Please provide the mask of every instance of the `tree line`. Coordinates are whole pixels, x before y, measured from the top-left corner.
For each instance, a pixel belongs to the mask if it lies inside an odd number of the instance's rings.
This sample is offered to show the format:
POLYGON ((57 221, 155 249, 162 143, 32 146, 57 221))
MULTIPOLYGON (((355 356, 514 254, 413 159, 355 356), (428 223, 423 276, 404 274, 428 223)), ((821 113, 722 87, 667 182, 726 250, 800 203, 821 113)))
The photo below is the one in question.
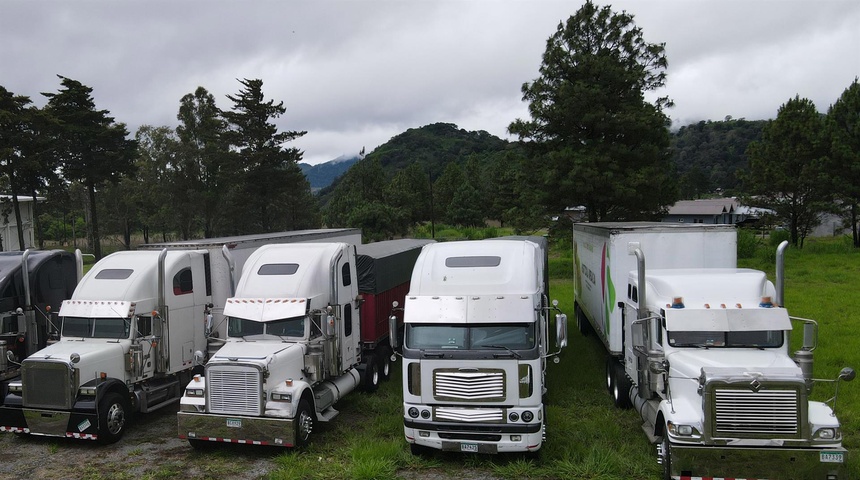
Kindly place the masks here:
MULTIPOLYGON (((126 126, 95 106, 91 88, 74 79, 59 76, 61 86, 57 93, 42 93, 48 100, 43 108, 34 107, 29 96, 17 95, 0 86, 0 168, 12 201, 11 214, 21 226, 19 194, 35 197, 46 196, 45 212, 36 211, 36 232, 42 248, 46 236, 62 241, 78 235, 82 228, 96 258, 102 257, 101 240, 105 231, 118 235, 126 249, 131 247, 133 233, 140 232, 144 242, 167 240, 170 233, 183 239, 255 233, 316 227, 320 224, 320 210, 298 165, 303 152, 285 144, 307 133, 303 131, 279 131, 272 121, 285 113, 283 102, 265 100, 260 79, 243 79, 239 93, 226 96, 233 106, 228 110, 219 109, 212 95, 203 86, 181 98, 175 128, 143 125, 131 139, 126 126)), ((19 245, 24 245, 23 235, 19 229, 19 245)))
POLYGON ((646 42, 632 15, 587 2, 548 38, 537 78, 521 86, 522 100, 528 104, 529 118, 512 120, 507 130, 518 139, 511 143, 483 132, 467 132, 444 122, 404 132, 362 159, 315 199, 297 164, 304 153, 286 145, 307 132, 278 130, 271 120, 285 114, 283 103, 264 99, 261 80, 240 80, 241 91, 227 96, 232 108, 222 111, 203 86, 180 99, 177 128, 142 126, 131 140, 125 126, 94 106, 90 87, 62 76, 58 93, 48 93, 45 108, 34 108, 29 98, 0 88, 0 167, 9 192, 46 196, 49 225, 37 225, 37 237, 66 238, 83 227, 97 257, 103 230, 119 235, 123 244, 130 247, 132 234, 139 231, 146 242, 173 234, 185 239, 327 226, 362 228, 368 240, 408 234, 410 229, 427 221, 477 227, 492 218, 523 233, 535 232, 568 207, 583 206, 589 221, 657 220, 678 199, 712 195, 718 188, 741 196, 746 204, 771 209, 789 229, 793 244, 801 245, 824 211, 844 214, 853 232, 855 246, 859 246, 857 205, 860 200, 860 87, 856 78, 824 115, 809 100, 796 95, 780 107, 774 120, 748 123, 745 119, 698 123, 671 133, 667 111, 673 104, 670 98, 645 99, 665 86, 668 66, 664 44, 646 42), (77 205, 83 205, 83 222, 67 220, 80 217, 77 205), (712 135, 725 126, 726 135, 712 135))

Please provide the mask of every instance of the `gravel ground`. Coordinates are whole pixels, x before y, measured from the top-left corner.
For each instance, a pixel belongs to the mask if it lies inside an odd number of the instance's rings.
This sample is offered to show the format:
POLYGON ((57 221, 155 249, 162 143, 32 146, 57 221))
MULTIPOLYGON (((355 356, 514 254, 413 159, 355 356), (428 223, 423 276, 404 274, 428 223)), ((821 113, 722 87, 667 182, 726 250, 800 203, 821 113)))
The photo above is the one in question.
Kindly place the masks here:
MULTIPOLYGON (((107 480, 151 478, 156 479, 180 478, 184 480, 201 479, 230 479, 247 480, 263 478, 278 467, 276 457, 286 452, 283 448, 221 444, 214 445, 212 449, 198 451, 177 436, 176 407, 167 407, 154 413, 137 415, 122 439, 115 444, 103 445, 92 441, 0 433, 0 480, 24 479, 47 480, 107 480)), ((459 467, 455 473, 443 467, 418 471, 402 470, 397 473, 399 478, 421 480, 450 480, 454 479, 499 480, 483 471, 459 467)), ((350 421, 349 415, 341 415, 336 421, 350 421)))
POLYGON ((185 479, 223 478, 250 479, 261 478, 276 467, 275 457, 285 451, 279 448, 247 448, 243 446, 220 445, 211 451, 199 452, 191 448, 187 441, 178 439, 176 417, 177 407, 166 407, 158 412, 137 416, 122 439, 113 445, 102 445, 91 441, 0 433, 0 479, 73 479, 168 478, 180 476, 185 479))

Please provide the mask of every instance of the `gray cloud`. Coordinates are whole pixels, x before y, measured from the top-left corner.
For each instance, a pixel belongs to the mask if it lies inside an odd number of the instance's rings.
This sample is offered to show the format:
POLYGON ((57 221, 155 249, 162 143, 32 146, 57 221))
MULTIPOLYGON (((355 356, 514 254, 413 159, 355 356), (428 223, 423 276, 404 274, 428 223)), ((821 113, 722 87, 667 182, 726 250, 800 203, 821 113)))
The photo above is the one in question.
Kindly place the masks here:
MULTIPOLYGON (((277 123, 285 130, 306 130, 310 133, 293 144, 305 151, 305 161, 316 163, 377 146, 400 132, 434 122, 447 122, 505 137, 510 121, 528 116, 519 91, 522 84, 536 78, 547 37, 582 3, 550 0, 336 1, 236 1, 218 0, 117 2, 112 0, 56 1, 7 0, 0 4, 0 84, 17 94, 29 95, 38 106, 45 103, 39 92, 55 92, 59 87, 58 73, 91 86, 97 105, 134 130, 143 124, 175 126, 180 97, 204 85, 223 109, 231 106, 225 95, 237 93, 240 78, 262 78, 266 98, 283 101, 288 111, 277 123)), ((626 0, 612 3, 613 9, 631 12, 649 42, 666 43, 669 65, 667 87, 662 91, 677 103, 669 113, 677 125, 729 115, 751 119, 773 118, 780 105, 797 94, 810 99, 824 112, 860 72, 860 4, 854 0, 803 1, 799 0, 626 0)))

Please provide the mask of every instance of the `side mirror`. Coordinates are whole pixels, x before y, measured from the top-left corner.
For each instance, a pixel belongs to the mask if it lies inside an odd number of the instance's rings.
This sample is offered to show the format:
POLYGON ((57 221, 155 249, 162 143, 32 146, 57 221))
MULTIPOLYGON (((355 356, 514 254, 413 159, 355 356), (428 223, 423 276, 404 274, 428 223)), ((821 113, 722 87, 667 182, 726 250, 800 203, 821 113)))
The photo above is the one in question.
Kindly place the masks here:
POLYGON ((399 346, 398 337, 398 324, 396 315, 392 314, 389 318, 389 342, 392 350, 396 350, 399 346))
POLYGON ((848 382, 852 381, 856 377, 856 373, 854 369, 849 367, 844 367, 840 372, 838 379, 848 382))
POLYGON ((559 349, 563 348, 567 346, 567 318, 566 314, 557 314, 555 318, 556 318, 556 344, 559 349))
POLYGON ((194 361, 196 365, 204 365, 205 363, 205 356, 203 352, 199 350, 198 350, 194 352, 194 361))

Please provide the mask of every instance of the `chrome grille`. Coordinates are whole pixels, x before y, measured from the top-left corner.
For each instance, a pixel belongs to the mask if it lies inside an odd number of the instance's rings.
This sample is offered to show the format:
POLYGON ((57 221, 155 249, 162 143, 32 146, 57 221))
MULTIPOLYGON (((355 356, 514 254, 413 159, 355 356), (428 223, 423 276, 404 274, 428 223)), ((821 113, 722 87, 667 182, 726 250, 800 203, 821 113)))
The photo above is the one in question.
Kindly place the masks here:
POLYGON ((437 407, 435 410, 435 419, 442 421, 469 422, 500 423, 504 422, 504 411, 501 409, 474 409, 464 408, 442 407, 437 407))
POLYGON ((463 371, 456 369, 436 369, 434 373, 434 396, 436 400, 461 401, 505 401, 505 371, 500 369, 480 369, 476 371, 463 371))
POLYGON ((770 436, 799 436, 800 415, 798 404, 798 390, 760 390, 756 392, 749 389, 717 389, 714 393, 714 424, 716 437, 752 437, 764 434, 770 436))
POLYGON ((257 369, 252 367, 229 365, 219 365, 206 368, 206 394, 208 398, 208 409, 210 413, 258 416, 262 414, 262 391, 261 372, 257 369))
POLYGON ((23 397, 23 406, 30 408, 40 408, 68 410, 72 408, 73 394, 77 387, 72 371, 68 364, 54 361, 29 360, 23 362, 22 369, 23 397))

